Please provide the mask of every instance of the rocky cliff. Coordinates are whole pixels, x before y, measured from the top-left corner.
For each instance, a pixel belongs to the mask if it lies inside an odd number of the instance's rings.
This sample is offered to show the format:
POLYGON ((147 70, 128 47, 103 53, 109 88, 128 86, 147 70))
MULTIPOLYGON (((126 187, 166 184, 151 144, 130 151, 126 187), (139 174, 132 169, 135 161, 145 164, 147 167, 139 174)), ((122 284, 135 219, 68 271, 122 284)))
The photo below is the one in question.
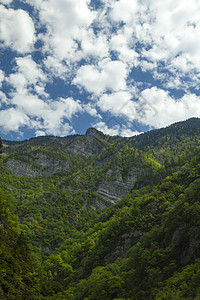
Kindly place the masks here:
MULTIPOLYGON (((155 173, 166 164, 169 164, 173 153, 176 156, 177 162, 181 162, 183 150, 185 155, 200 143, 200 135, 199 131, 200 121, 198 118, 174 124, 165 129, 153 131, 131 138, 111 137, 100 132, 93 128, 88 129, 85 135, 75 135, 61 138, 51 136, 34 138, 20 142, 3 141, 3 155, 1 159, 4 165, 11 172, 16 175, 26 177, 46 177, 59 176, 60 188, 64 190, 70 190, 89 189, 94 192, 101 198, 111 203, 115 203, 130 191, 134 186, 141 187, 145 185, 145 174, 148 174, 148 184, 151 179, 151 174, 155 173), (169 144, 170 140, 174 142, 169 144)), ((102 205, 96 205, 97 208, 102 205)))
POLYGON ((145 172, 147 166, 144 162, 144 155, 142 154, 137 158, 130 160, 129 165, 123 161, 127 160, 126 156, 133 152, 132 158, 135 154, 133 146, 126 146, 125 144, 128 139, 114 138, 109 137, 92 128, 87 130, 85 136, 74 136, 63 138, 49 137, 43 138, 41 137, 32 139, 29 141, 15 142, 4 141, 4 156, 2 157, 3 163, 9 171, 16 175, 26 177, 30 177, 34 178, 43 176, 47 177, 58 176, 59 173, 60 188, 66 191, 79 190, 88 188, 98 196, 94 196, 92 207, 99 208, 104 208, 107 202, 114 203, 119 200, 130 191, 133 186, 137 181, 145 172), (91 169, 93 180, 96 182, 91 187, 91 180, 89 176, 84 174, 88 173, 87 168, 91 169), (126 173, 124 178, 124 168, 126 168, 126 173), (103 198, 106 202, 101 202, 103 198))

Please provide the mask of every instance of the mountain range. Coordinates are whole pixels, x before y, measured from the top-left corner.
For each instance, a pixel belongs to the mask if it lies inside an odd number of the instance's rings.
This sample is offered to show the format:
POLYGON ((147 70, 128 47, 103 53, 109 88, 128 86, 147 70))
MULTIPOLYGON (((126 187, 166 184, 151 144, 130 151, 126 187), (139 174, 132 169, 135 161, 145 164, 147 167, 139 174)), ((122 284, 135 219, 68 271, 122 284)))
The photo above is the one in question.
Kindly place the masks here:
POLYGON ((24 141, 1 141, 0 178, 0 231, 1 235, 0 258, 1 273, 0 278, 0 299, 85 299, 89 300, 126 299, 200 299, 200 124, 200 118, 193 118, 183 122, 128 138, 116 136, 108 136, 93 128, 88 129, 85 135, 75 135, 64 137, 45 136, 32 138, 24 141))

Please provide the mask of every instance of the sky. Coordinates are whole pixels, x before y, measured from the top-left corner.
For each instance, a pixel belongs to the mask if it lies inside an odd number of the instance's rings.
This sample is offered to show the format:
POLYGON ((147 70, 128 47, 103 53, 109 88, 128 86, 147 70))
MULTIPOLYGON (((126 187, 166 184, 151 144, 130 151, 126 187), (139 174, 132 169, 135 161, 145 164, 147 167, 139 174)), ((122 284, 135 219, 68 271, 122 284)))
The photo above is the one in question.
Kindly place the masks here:
POLYGON ((3 139, 18 140, 28 139, 32 137, 48 135, 63 136, 74 134, 84 134, 88 128, 93 127, 107 134, 125 136, 132 136, 156 128, 165 127, 175 122, 185 120, 192 117, 200 117, 200 0, 55 0, 0 0, 0 135, 3 139))

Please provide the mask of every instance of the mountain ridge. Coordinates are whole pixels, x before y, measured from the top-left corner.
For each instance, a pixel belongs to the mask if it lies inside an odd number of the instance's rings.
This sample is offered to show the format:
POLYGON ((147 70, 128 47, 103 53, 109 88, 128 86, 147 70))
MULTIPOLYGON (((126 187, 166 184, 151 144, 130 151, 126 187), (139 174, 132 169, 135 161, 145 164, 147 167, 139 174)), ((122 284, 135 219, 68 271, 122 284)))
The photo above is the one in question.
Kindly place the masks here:
MULTIPOLYGON (((63 140, 67 138, 71 139, 75 138, 79 136, 89 135, 93 131, 100 134, 102 136, 115 137, 113 138, 118 137, 128 139, 135 137, 135 136, 129 137, 121 137, 117 135, 111 136, 107 134, 105 134, 101 131, 93 127, 91 127, 86 130, 85 134, 78 134, 70 135, 62 137, 51 135, 42 136, 32 137, 31 138, 19 141, 16 141, 3 139, 1 140, 5 143, 12 144, 19 144, 30 141, 37 140, 42 140, 40 141, 47 139, 58 139, 63 140)), ((138 136, 143 135, 147 135, 150 133, 168 129, 181 125, 185 125, 186 128, 190 123, 192 126, 193 127, 199 127, 200 122, 200 118, 194 117, 192 118, 190 118, 183 121, 179 121, 167 126, 161 128, 155 129, 149 130, 151 131, 144 132, 136 136, 138 136)))
POLYGON ((70 137, 38 137, 19 142, 3 141, 4 146, 0 161, 0 193, 2 189, 3 208, 7 206, 9 210, 1 211, 0 205, 0 231, 3 230, 3 251, 0 244, 0 254, 8 248, 7 252, 15 258, 17 264, 19 259, 14 256, 12 247, 5 243, 9 234, 18 229, 19 254, 25 259, 33 254, 37 257, 35 265, 28 265, 27 269, 19 281, 20 268, 11 269, 0 257, 0 263, 6 271, 0 275, 0 295, 2 299, 57 299, 81 300, 108 299, 137 299, 157 300, 166 299, 198 299, 200 282, 192 279, 199 274, 200 233, 199 229, 200 169, 200 119, 194 118, 183 122, 176 123, 168 127, 149 132, 142 135, 128 138, 107 136, 93 128, 88 129, 85 135, 78 135, 70 137), (17 216, 19 223, 16 227, 7 221, 5 211, 10 211, 9 202, 13 203, 13 215, 17 216), (1 228, 1 219, 7 225, 8 231, 1 228), (31 276, 35 279, 28 295, 28 290, 31 283, 31 276), (10 279, 16 273, 13 285, 10 279), (26 238, 20 238, 20 231, 26 238))

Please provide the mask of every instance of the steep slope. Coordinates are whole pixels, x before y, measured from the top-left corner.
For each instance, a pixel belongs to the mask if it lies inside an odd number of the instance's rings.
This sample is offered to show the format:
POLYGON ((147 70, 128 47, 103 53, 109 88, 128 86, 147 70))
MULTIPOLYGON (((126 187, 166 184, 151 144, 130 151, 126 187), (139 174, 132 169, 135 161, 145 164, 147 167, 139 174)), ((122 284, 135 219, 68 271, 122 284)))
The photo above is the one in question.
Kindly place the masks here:
MULTIPOLYGON (((130 138, 110 137, 90 127, 85 134, 61 138, 57 137, 41 137, 19 142, 2 141, 4 146, 0 162, 0 188, 8 191, 15 199, 15 214, 19 217, 20 227, 42 262, 42 276, 38 289, 43 290, 39 299, 110 299, 132 299, 133 295, 137 299, 188 299, 192 299, 198 295, 198 275, 200 246, 199 223, 199 195, 200 161, 199 153, 200 137, 200 119, 191 119, 185 122, 179 122, 168 127, 130 138), (189 273, 194 279, 188 280, 189 273)), ((23 239, 20 248, 27 243, 23 239)), ((20 291, 19 285, 16 289, 20 291)))
MULTIPOLYGON (((193 299, 200 294, 200 275, 199 271, 200 253, 200 211, 199 207, 200 193, 200 154, 194 154, 194 158, 177 172, 163 180, 162 184, 153 189, 147 188, 132 192, 121 201, 104 212, 100 216, 95 222, 92 228, 76 238, 69 240, 49 259, 48 263, 53 273, 56 265, 59 270, 59 258, 61 263, 65 261, 70 265, 72 271, 68 276, 68 289, 64 294, 67 299, 134 299, 150 299, 193 299), (64 258, 65 253, 68 253, 68 260, 64 258), (53 262, 57 255, 57 264, 53 262)), ((57 278, 64 285, 64 273, 60 272, 57 278)))
POLYGON ((15 159, 12 156, 7 158, 7 165, 10 170, 14 172, 19 172, 21 176, 25 170, 25 166, 23 162, 31 152, 33 152, 32 158, 30 159, 34 166, 35 172, 25 174, 27 176, 49 175, 56 172, 59 171, 56 166, 61 165, 63 165, 63 160, 48 162, 49 156, 54 153, 65 154, 64 160, 67 155, 86 157, 86 159, 99 154, 105 149, 110 146, 118 143, 128 145, 144 152, 163 164, 170 165, 180 165, 182 160, 184 161, 185 155, 195 149, 200 143, 200 119, 196 118, 193 118, 186 121, 173 124, 169 127, 151 131, 140 135, 129 138, 111 137, 103 134, 95 129, 91 128, 86 132, 85 136, 76 135, 62 138, 56 137, 43 137, 33 138, 28 141, 14 142, 4 141, 4 153, 14 153, 15 159), (44 156, 40 158, 39 154, 32 151, 35 150, 49 149, 50 155, 46 157, 44 156), (50 165, 54 166, 55 165, 55 171, 51 170, 45 174, 44 168, 50 165), (20 165, 22 161, 22 170, 20 170, 20 165))
POLYGON ((128 139, 128 144, 133 146, 156 158, 159 162, 164 163, 169 167, 171 163, 174 166, 184 163, 185 156, 192 151, 198 146, 200 145, 200 118, 191 118, 186 121, 173 124, 167 127, 151 131, 128 139))
MULTIPOLYGON (((33 245, 35 249, 42 250, 42 253, 50 253, 64 241, 72 229, 79 229, 86 225, 97 212, 94 210, 104 209, 119 200, 131 190, 136 185, 147 184, 152 181, 152 177, 162 168, 160 164, 150 158, 142 152, 119 143, 111 144, 106 143, 105 147, 99 155, 88 157, 70 153, 65 149, 70 144, 44 147, 34 146, 29 146, 28 150, 21 149, 12 153, 5 153, 2 157, 0 172, 1 185, 12 190, 13 196, 17 199, 16 208, 16 212, 20 218, 22 225, 33 245), (42 171, 47 176, 41 176, 42 171), (33 169, 35 173, 33 177, 33 169)), ((91 142, 91 134, 89 140, 91 142)), ((88 143, 87 136, 86 143, 88 143)))
POLYGON ((41 278, 40 273, 41 271, 38 259, 31 251, 30 245, 28 244, 23 232, 21 230, 16 216, 14 216, 12 210, 13 200, 10 194, 4 191, 0 187, 0 270, 1 268, 0 277, 0 299, 38 299, 40 292, 40 282, 41 278))

